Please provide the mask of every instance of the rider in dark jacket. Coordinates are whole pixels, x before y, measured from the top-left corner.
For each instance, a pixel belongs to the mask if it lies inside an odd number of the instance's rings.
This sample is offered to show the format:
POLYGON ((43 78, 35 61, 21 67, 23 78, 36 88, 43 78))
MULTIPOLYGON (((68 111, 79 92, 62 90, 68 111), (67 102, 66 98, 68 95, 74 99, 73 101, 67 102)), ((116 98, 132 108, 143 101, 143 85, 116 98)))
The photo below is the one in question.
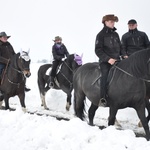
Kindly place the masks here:
POLYGON ((124 57, 125 55, 126 54, 122 51, 121 50, 121 42, 118 34, 116 31, 115 33, 116 29, 114 26, 115 22, 118 22, 118 17, 113 15, 107 15, 103 17, 102 22, 104 25, 103 29, 98 33, 96 37, 95 48, 95 52, 98 57, 99 57, 99 61, 102 74, 101 78, 100 87, 100 101, 99 105, 103 105, 104 106, 106 102, 106 91, 107 85, 106 87, 107 78, 109 71, 112 66, 116 61, 120 60, 120 57, 121 53, 124 57))
POLYGON ((150 47, 150 43, 148 37, 145 32, 139 31, 137 28, 137 21, 133 19, 132 19, 128 21, 128 25, 129 31, 122 36, 122 41, 121 39, 122 45, 122 47, 124 51, 125 51, 128 56, 129 56, 135 52, 146 48, 150 47))
POLYGON ((50 82, 49 86, 52 88, 54 85, 54 79, 56 75, 56 70, 58 66, 62 60, 62 58, 66 57, 64 56, 68 57, 69 53, 67 50, 66 46, 62 43, 62 38, 58 36, 57 37, 56 35, 55 40, 52 40, 55 42, 53 46, 52 47, 52 48, 53 60, 54 58, 52 68, 50 75, 50 79, 49 77, 50 82))
MULTIPOLYGON (((7 64, 7 62, 8 64, 10 59, 15 53, 15 52, 11 44, 7 41, 10 36, 6 36, 8 35, 4 32, 1 32, 0 35, 0 78, 2 75, 2 73, 7 64)), ((30 89, 26 87, 25 86, 25 91, 30 91, 30 89)))

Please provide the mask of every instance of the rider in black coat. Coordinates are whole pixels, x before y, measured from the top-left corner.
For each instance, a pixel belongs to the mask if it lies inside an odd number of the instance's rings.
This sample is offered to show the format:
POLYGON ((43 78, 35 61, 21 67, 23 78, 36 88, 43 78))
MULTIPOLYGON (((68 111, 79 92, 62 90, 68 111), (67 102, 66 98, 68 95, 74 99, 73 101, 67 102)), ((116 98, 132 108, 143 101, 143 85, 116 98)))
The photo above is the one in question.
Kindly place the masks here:
POLYGON ((117 34, 116 29, 114 26, 115 22, 118 22, 118 17, 113 15, 107 15, 103 17, 102 22, 104 25, 103 29, 98 33, 96 37, 95 48, 95 52, 98 57, 99 57, 99 61, 102 74, 101 78, 100 87, 100 104, 98 105, 104 105, 104 104, 106 101, 106 91, 107 85, 106 87, 107 78, 109 71, 112 66, 116 61, 120 60, 120 55, 123 55, 125 58, 125 52, 121 51, 121 42, 118 33, 117 34))
POLYGON ((52 68, 50 75, 50 79, 49 77, 50 82, 49 86, 52 88, 54 85, 54 79, 56 75, 56 70, 59 64, 61 63, 63 57, 64 58, 65 56, 68 57, 69 53, 67 50, 66 46, 62 43, 62 38, 58 36, 57 37, 56 35, 55 40, 52 40, 55 42, 53 46, 52 47, 52 48, 53 60, 54 58, 52 68))
POLYGON ((125 51, 128 56, 129 56, 135 52, 146 48, 150 47, 150 42, 148 38, 148 37, 145 32, 139 31, 137 28, 137 21, 133 19, 132 19, 128 21, 128 25, 129 31, 122 36, 122 38, 121 43, 122 41, 122 47, 124 51, 125 51))
MULTIPOLYGON (((8 35, 4 32, 1 32, 0 35, 0 79, 2 74, 2 73, 7 64, 7 62, 8 64, 10 59, 15 53, 15 52, 11 44, 7 41, 10 36, 6 36, 8 35)), ((30 91, 30 89, 25 86, 25 91, 30 91)))

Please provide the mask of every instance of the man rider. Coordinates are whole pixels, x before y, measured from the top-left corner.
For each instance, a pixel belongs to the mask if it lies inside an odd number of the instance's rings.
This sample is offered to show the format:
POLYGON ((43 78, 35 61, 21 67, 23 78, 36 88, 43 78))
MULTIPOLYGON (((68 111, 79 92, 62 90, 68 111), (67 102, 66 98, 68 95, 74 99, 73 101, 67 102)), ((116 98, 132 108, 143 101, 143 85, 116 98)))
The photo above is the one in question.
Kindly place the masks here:
POLYGON ((120 56, 121 52, 124 56, 126 54, 122 52, 121 51, 121 42, 118 33, 117 34, 116 29, 114 26, 116 21, 117 23, 118 21, 118 17, 112 14, 108 14, 110 15, 106 15, 102 18, 102 22, 104 25, 103 29, 98 33, 96 37, 95 48, 95 52, 99 59, 99 62, 102 75, 101 77, 100 88, 100 101, 99 105, 103 105, 102 106, 106 105, 106 92, 107 88, 106 84, 109 71, 112 66, 116 61, 120 59, 120 56))
MULTIPOLYGON (((9 59, 15 54, 15 52, 12 46, 8 41, 8 39, 12 36, 6 36, 8 35, 4 32, 0 32, 0 78, 2 78, 2 73, 7 64, 9 59)), ((25 91, 30 91, 30 89, 25 86, 25 91)))

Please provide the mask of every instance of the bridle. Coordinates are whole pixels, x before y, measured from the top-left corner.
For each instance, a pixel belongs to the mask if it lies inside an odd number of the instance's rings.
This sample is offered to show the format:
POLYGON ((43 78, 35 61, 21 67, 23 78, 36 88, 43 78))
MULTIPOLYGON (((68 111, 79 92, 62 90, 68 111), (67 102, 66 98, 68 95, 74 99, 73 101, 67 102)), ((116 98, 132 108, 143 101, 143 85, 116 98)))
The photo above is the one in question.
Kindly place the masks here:
MULTIPOLYGON (((23 69, 23 71, 20 70, 12 66, 9 67, 18 73, 22 75, 22 80, 19 82, 15 82, 11 80, 8 76, 8 72, 7 74, 7 78, 9 83, 16 85, 17 85, 18 89, 20 85, 20 84, 24 82, 26 78, 25 73, 24 75, 24 71, 26 68, 23 69)), ((20 55, 18 59, 24 59, 24 58, 20 55)), ((16 62, 17 67, 19 68, 17 64, 16 62)), ((22 60, 21 61, 22 64, 22 60)), ((16 59, 16 61, 17 61, 17 60, 16 59)), ((6 69, 7 69, 7 68, 6 67, 6 69)))

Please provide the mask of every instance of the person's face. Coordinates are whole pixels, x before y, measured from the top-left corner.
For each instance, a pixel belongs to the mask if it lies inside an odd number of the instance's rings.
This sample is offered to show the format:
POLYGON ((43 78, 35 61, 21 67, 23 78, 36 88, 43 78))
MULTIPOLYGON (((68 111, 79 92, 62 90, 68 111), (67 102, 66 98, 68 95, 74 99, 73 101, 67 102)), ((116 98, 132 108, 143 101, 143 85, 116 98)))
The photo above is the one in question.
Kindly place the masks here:
POLYGON ((6 43, 8 38, 6 37, 0 37, 0 40, 5 43, 5 41, 6 43))
POLYGON ((108 27, 113 29, 115 24, 115 21, 111 20, 107 21, 105 21, 105 25, 108 27))
POLYGON ((61 43, 61 40, 57 40, 57 41, 54 42, 56 43, 61 43))
POLYGON ((129 31, 130 30, 135 30, 133 29, 137 28, 137 24, 128 24, 129 31))

